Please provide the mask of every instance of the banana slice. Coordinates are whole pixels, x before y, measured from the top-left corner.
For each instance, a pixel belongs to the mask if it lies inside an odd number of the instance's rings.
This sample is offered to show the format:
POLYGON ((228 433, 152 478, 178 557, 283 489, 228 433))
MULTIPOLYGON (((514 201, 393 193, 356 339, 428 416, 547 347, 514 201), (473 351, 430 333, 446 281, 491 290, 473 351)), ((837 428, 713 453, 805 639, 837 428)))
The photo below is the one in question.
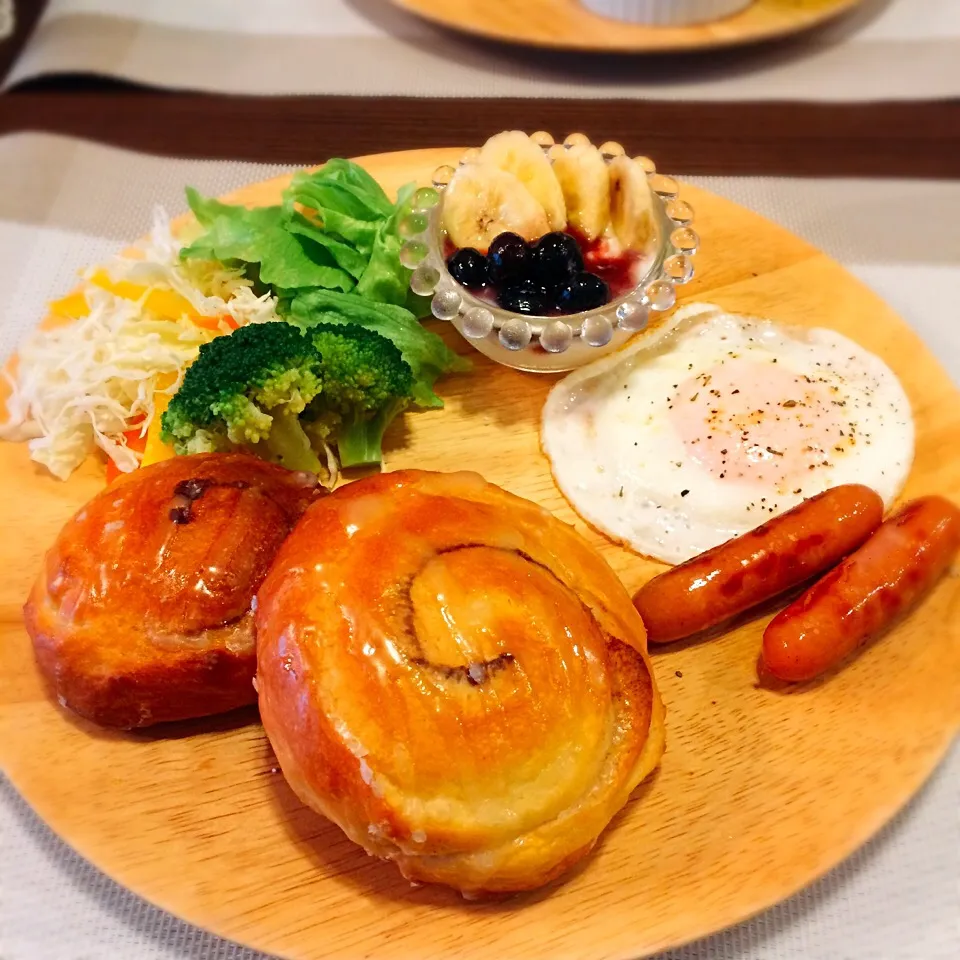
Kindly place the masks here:
POLYGON ((506 131, 490 138, 481 149, 480 161, 490 164, 517 177, 542 206, 546 213, 550 230, 561 230, 567 225, 567 211, 562 191, 549 161, 540 146, 535 143, 522 131, 506 131))
POLYGON ((569 224, 591 241, 595 240, 603 234, 610 220, 610 180, 605 161, 596 147, 589 144, 582 144, 563 151, 554 160, 553 169, 562 191, 566 205, 569 224))
POLYGON ((625 249, 636 251, 644 250, 654 233, 653 196, 645 174, 641 167, 628 157, 620 155, 610 162, 608 169, 609 173, 611 223, 617 237, 625 249))
POLYGON ((501 233, 508 231, 516 233, 528 240, 534 240, 549 231, 547 216, 542 205, 536 200, 518 178, 489 163, 466 163, 456 173, 445 190, 443 200, 443 224, 452 242, 459 248, 472 247, 484 253, 493 239, 501 233))

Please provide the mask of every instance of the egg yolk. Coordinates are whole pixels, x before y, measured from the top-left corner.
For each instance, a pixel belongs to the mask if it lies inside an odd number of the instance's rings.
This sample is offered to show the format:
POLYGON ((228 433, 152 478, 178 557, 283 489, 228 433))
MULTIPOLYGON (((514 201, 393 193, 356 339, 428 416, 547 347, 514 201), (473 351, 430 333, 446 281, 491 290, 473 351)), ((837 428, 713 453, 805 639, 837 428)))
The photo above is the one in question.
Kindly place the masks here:
POLYGON ((748 483, 785 493, 802 491, 802 484, 821 468, 830 466, 842 453, 856 442, 853 427, 844 416, 844 398, 835 378, 811 377, 793 372, 773 359, 760 362, 740 358, 728 360, 679 384, 670 401, 672 422, 689 455, 717 480, 748 483))

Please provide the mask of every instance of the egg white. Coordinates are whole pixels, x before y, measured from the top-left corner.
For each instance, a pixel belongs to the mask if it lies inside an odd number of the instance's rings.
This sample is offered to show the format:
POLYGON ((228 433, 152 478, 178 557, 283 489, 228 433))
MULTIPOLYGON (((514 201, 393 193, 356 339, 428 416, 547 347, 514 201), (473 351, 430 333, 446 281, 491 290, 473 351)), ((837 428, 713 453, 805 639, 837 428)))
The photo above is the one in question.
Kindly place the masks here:
POLYGON ((844 483, 863 483, 877 491, 888 506, 902 490, 914 456, 914 427, 909 401, 898 379, 882 360, 836 332, 821 328, 792 328, 727 313, 711 305, 693 304, 676 312, 669 324, 618 353, 572 373, 553 388, 543 409, 541 441, 559 488, 580 515, 598 529, 642 554, 676 564, 753 528, 823 490, 844 483))

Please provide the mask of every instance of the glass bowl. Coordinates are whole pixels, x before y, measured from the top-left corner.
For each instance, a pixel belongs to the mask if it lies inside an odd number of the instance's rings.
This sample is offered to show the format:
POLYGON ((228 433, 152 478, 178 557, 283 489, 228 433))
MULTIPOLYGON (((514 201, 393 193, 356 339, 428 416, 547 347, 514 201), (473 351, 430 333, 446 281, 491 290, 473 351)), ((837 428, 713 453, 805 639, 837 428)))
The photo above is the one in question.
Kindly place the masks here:
MULTIPOLYGON (((681 197, 678 182, 657 172, 654 163, 646 157, 636 157, 636 161, 646 173, 654 201, 654 236, 634 270, 635 286, 601 307, 579 313, 557 316, 535 316, 511 312, 459 285, 448 272, 444 254, 443 193, 456 171, 452 166, 439 167, 433 174, 433 187, 420 188, 411 200, 412 212, 399 223, 404 242, 400 255, 402 263, 413 270, 410 285, 415 294, 431 297, 431 313, 438 319, 450 322, 478 350, 500 364, 527 371, 559 372, 571 370, 621 347, 632 335, 645 329, 652 313, 668 311, 676 304, 676 286, 689 282, 694 272, 693 258, 700 241, 692 226, 693 210, 681 197)), ((589 140, 576 133, 557 146, 548 134, 532 135, 547 155, 589 140)), ((619 144, 608 142, 599 148, 607 163, 624 152, 619 144)), ((461 159, 461 165, 473 159, 477 151, 472 149, 461 159)))

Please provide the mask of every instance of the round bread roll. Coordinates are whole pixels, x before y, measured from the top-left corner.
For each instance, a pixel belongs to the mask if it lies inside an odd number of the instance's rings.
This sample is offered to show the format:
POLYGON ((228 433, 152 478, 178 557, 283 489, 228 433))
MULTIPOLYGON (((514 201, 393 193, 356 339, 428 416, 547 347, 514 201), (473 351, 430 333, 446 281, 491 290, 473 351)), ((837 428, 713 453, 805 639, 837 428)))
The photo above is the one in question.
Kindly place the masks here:
POLYGON ((88 503, 64 527, 50 551, 23 611, 40 667, 62 705, 100 725, 129 728, 223 712, 254 701, 255 650, 251 602, 281 544, 317 492, 316 479, 243 454, 205 454, 173 458, 123 476, 88 503))
POLYGON ((489 484, 476 474, 404 471, 353 482, 313 505, 282 549, 257 598, 258 684, 262 721, 288 782, 304 802, 333 821, 369 853, 394 862, 409 880, 446 884, 473 898, 531 889, 551 881, 586 855, 635 787, 656 767, 664 747, 663 708, 647 656, 644 626, 625 589, 603 559, 570 527, 539 507, 489 484))

